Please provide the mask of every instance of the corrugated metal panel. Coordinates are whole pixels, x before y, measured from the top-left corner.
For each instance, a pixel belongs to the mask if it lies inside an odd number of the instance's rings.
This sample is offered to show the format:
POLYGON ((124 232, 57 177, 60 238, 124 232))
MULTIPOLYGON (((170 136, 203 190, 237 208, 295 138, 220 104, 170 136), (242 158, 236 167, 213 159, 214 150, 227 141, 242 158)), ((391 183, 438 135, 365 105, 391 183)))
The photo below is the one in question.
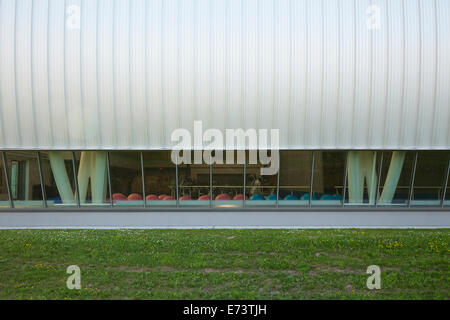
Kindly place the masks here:
POLYGON ((193 130, 193 120, 203 120, 203 128, 280 128, 281 148, 351 149, 450 149, 450 0, 440 0, 151 0, 0 0, 0 149, 144 149, 171 148, 170 135, 174 129, 181 127, 193 130), (379 28, 370 22, 376 22, 379 11, 379 28))

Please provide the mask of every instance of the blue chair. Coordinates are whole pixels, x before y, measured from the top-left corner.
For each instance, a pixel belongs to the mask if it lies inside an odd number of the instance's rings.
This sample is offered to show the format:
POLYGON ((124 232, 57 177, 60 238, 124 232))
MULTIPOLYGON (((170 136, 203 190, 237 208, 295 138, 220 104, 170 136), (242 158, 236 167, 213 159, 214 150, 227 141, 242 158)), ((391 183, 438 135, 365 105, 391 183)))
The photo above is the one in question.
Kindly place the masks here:
POLYGON ((285 200, 299 200, 298 197, 292 194, 291 195, 287 195, 284 199, 285 200))
POLYGON ((267 196, 266 200, 272 200, 273 201, 277 199, 277 198, 276 194, 269 194, 271 195, 267 196))
POLYGON ((319 199, 322 200, 336 200, 334 195, 325 194, 319 199))
POLYGON ((55 197, 57 198, 49 198, 46 200, 50 201, 54 201, 55 204, 62 204, 62 201, 60 197, 55 197))
POLYGON ((265 200, 265 197, 261 194, 255 194, 251 196, 250 199, 251 200, 265 200))
POLYGON ((342 201, 342 196, 339 194, 334 194, 333 196, 335 200, 342 201))
MULTIPOLYGON (((305 193, 305 195, 304 193, 300 199, 301 200, 309 200, 309 193, 305 193)), ((313 193, 311 200, 317 200, 317 198, 313 193)))

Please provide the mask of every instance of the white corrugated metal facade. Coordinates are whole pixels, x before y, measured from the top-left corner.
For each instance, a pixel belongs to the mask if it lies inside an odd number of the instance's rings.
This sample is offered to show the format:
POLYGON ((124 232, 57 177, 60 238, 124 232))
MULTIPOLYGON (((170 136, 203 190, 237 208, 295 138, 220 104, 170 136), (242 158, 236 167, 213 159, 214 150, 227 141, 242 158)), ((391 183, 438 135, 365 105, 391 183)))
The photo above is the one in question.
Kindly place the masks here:
POLYGON ((450 149, 450 0, 444 0, 168 0, 0 0, 0 149, 163 149, 172 147, 170 136, 173 130, 180 127, 192 130, 194 120, 203 120, 203 128, 280 128, 280 147, 292 149, 450 149))

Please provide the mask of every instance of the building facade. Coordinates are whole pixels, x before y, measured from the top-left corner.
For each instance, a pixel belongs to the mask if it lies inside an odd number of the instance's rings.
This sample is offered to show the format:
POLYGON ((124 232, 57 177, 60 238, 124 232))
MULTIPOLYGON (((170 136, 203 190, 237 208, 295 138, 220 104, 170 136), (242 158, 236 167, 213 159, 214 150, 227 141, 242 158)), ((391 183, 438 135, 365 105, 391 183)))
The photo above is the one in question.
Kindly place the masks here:
POLYGON ((331 226, 406 227, 450 227, 450 192, 448 187, 450 159, 450 2, 446 0, 321 0, 233 0, 225 1, 189 0, 183 1, 161 0, 0 0, 0 227, 140 227, 324 227, 331 226), (193 159, 190 164, 173 162, 174 132, 181 127, 194 136, 196 120, 201 123, 203 141, 208 128, 224 134, 228 130, 278 130, 277 142, 270 154, 279 154, 279 171, 263 176, 260 171, 271 164, 251 161, 253 152, 261 147, 261 143, 225 144, 214 153, 232 151, 235 160, 231 163, 196 161, 194 154, 211 146, 194 138, 188 150, 177 155, 193 159))

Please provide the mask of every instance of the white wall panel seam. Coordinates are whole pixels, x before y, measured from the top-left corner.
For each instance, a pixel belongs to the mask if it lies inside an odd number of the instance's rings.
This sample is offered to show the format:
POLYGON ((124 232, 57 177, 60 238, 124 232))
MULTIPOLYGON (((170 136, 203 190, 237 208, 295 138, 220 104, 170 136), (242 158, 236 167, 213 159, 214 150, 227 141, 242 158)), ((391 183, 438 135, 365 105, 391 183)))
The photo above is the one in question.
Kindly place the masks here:
POLYGON ((324 122, 326 122, 326 116, 324 110, 324 74, 325 52, 325 34, 324 36, 325 31, 324 6, 324 0, 320 0, 320 11, 322 30, 321 37, 320 42, 321 40, 321 52, 322 50, 321 59, 321 66, 320 83, 321 81, 320 90, 320 120, 318 133, 319 135, 319 139, 317 139, 320 145, 324 145, 324 137, 323 132, 324 126, 324 122))
POLYGON ((97 135, 98 143, 100 146, 104 145, 103 142, 103 138, 101 133, 100 133, 102 126, 102 121, 100 113, 100 100, 99 77, 99 30, 98 26, 99 22, 100 2, 100 0, 96 0, 96 21, 95 25, 96 39, 95 55, 96 65, 95 73, 96 81, 97 89, 96 87, 96 92, 97 106, 96 110, 97 118, 97 124, 98 126, 97 131, 97 135))
POLYGON ((166 110, 167 106, 166 102, 164 86, 164 63, 165 59, 164 52, 164 38, 163 40, 165 30, 164 25, 164 7, 165 1, 163 0, 161 2, 161 15, 160 44, 160 78, 161 102, 162 118, 161 120, 162 126, 158 127, 161 135, 161 144, 163 145, 165 140, 165 130, 164 128, 166 123, 166 110))
POLYGON ((342 20, 341 13, 341 8, 340 1, 336 1, 337 5, 337 31, 338 37, 337 46, 337 87, 336 92, 337 90, 336 101, 336 113, 337 115, 335 120, 336 122, 334 136, 334 145, 339 145, 339 123, 342 119, 343 114, 341 108, 341 97, 340 99, 341 91, 341 69, 342 65, 341 58, 341 18, 342 20))
POLYGON ((19 118, 19 114, 20 106, 18 102, 18 95, 19 97, 17 86, 18 88, 17 79, 17 25, 17 15, 18 9, 17 11, 18 0, 15 0, 14 23, 14 79, 15 101, 15 107, 14 105, 15 110, 14 110, 16 118, 17 132, 17 143, 18 147, 25 147, 22 142, 22 132, 20 123, 19 118))
MULTIPOLYGON (((128 3, 129 16, 128 27, 128 57, 129 55, 128 68, 129 75, 128 82, 129 90, 128 95, 130 110, 130 117, 131 121, 135 118, 133 118, 135 105, 133 104, 132 93, 132 77, 133 79, 132 70, 132 65, 131 67, 133 57, 132 54, 132 44, 131 46, 132 38, 131 34, 132 28, 131 29, 132 21, 132 5, 135 1, 129 0, 128 3)), ((132 145, 136 145, 135 139, 135 135, 134 124, 131 122, 130 125, 130 139, 132 145)))
POLYGON ((420 103, 422 94, 422 81, 423 73, 422 69, 424 64, 422 58, 423 60, 423 56, 422 21, 422 8, 420 0, 417 0, 418 8, 418 27, 419 31, 418 36, 419 45, 418 52, 419 57, 418 60, 419 65, 418 68, 418 93, 416 109, 417 115, 416 120, 415 140, 416 144, 420 143, 419 142, 420 135, 423 134, 422 130, 422 112, 420 103))
POLYGON ((116 6, 117 8, 117 0, 113 0, 113 9, 112 13, 113 19, 112 30, 112 52, 113 54, 112 63, 113 91, 113 102, 114 124, 114 128, 113 137, 114 135, 113 145, 120 146, 118 134, 119 134, 118 125, 119 120, 117 116, 118 112, 117 111, 117 73, 115 72, 117 60, 116 45, 117 47, 116 40, 116 24, 117 16, 116 18, 117 11, 116 6))
POLYGON ((356 120, 355 122, 356 107, 357 109, 356 103, 356 99, 357 77, 357 72, 356 65, 358 64, 357 53, 357 26, 356 24, 357 18, 356 1, 358 0, 353 0, 353 24, 354 29, 353 32, 354 40, 353 38, 354 50, 354 55, 353 84, 353 93, 352 108, 352 112, 351 116, 352 118, 351 123, 351 127, 350 136, 351 134, 350 146, 356 145, 355 144, 355 127, 354 127, 356 120))
POLYGON ((433 121, 431 129, 431 145, 434 145, 436 141, 435 136, 436 129, 437 125, 436 121, 437 109, 437 98, 439 67, 439 17, 437 11, 437 0, 433 0, 434 13, 434 17, 435 25, 434 23, 435 33, 435 38, 434 36, 435 43, 435 69, 434 80, 433 103, 433 115, 432 117, 433 121))
POLYGON ((385 5, 386 11, 385 9, 386 33, 386 69, 387 67, 386 74, 385 86, 384 109, 384 119, 383 124, 384 128, 383 132, 382 145, 384 148, 387 144, 388 135, 387 134, 388 130, 386 126, 388 115, 388 97, 390 88, 389 83, 390 85, 390 74, 391 70, 389 62, 390 50, 390 31, 389 33, 390 28, 388 4, 389 0, 385 0, 385 5))
POLYGON ((48 105, 47 107, 49 119, 49 136, 50 134, 49 141, 50 147, 55 146, 55 138, 54 140, 55 135, 53 126, 54 120, 51 107, 52 105, 52 98, 50 84, 50 47, 49 49, 50 41, 50 4, 51 0, 47 0, 47 32, 46 55, 45 60, 46 58, 47 77, 46 81, 48 101, 48 105))
MULTIPOLYGON (((5 144, 5 140, 6 138, 4 130, 4 117, 3 113, 4 113, 2 109, 4 108, 4 102, 1 87, 2 89, 2 77, 0 77, 0 144, 5 144)), ((0 22, 0 39, 2 39, 3 30, 3 26, 0 22)), ((3 41, 0 41, 0 54, 4 53, 2 52, 2 46, 4 46, 3 41)), ((0 62, 0 74, 4 73, 3 72, 2 69, 2 65, 0 62)), ((0 0, 0 8, 2 8, 3 2, 3 0, 0 0)), ((0 13, 0 18, 1 16, 1 11, 0 13)))
MULTIPOLYGON (((84 60, 83 48, 84 36, 84 29, 85 25, 83 23, 83 18, 79 18, 81 19, 80 24, 79 50, 80 54, 80 107, 83 130, 82 129, 83 139, 80 144, 85 148, 86 146, 86 140, 87 136, 86 131, 89 129, 86 129, 85 116, 84 118, 85 112, 85 102, 83 86, 83 67, 86 63, 84 60)), ((83 0, 80 0, 80 13, 81 17, 83 17, 84 9, 83 0)))
MULTIPOLYGON (((34 12, 35 4, 34 6, 35 1, 31 0, 31 6, 30 37, 30 63, 31 93, 31 105, 33 121, 34 137, 34 145, 40 145, 39 141, 39 136, 37 131, 36 118, 36 106, 35 104, 36 100, 35 93, 36 95, 35 89, 34 68, 34 64, 33 53, 35 49, 34 42, 35 37, 36 39, 35 32, 35 28, 33 28, 34 20, 34 12)), ((42 145, 46 146, 43 143, 42 145)))
POLYGON ((430 146, 434 144, 434 136, 436 124, 434 120, 436 119, 437 109, 437 98, 436 100, 437 93, 439 66, 439 40, 438 36, 439 30, 438 25, 437 2, 437 0, 433 0, 434 18, 434 22, 435 33, 434 37, 435 47, 435 52, 434 81, 433 96, 432 94, 433 116, 432 115, 433 122, 431 128, 430 146))
POLYGON ((310 42, 309 29, 309 8, 308 1, 305 1, 305 20, 304 18, 305 24, 305 45, 305 58, 304 81, 304 101, 303 105, 305 109, 305 114, 300 113, 301 116, 303 116, 303 122, 302 129, 303 135, 300 139, 302 146, 306 144, 305 136, 306 138, 308 130, 307 122, 309 119, 307 118, 308 112, 307 114, 308 102, 308 77, 310 57, 309 51, 310 49, 309 40, 310 42))
MULTIPOLYGON (((144 28, 144 68, 145 87, 144 96, 145 101, 144 103, 146 112, 145 117, 146 120, 149 119, 149 92, 148 87, 149 83, 147 69, 148 71, 148 61, 147 57, 148 45, 148 20, 150 19, 145 19, 144 28)), ((149 123, 146 123, 146 133, 147 137, 146 138, 147 144, 148 146, 151 142, 151 138, 150 137, 151 133, 149 123)), ((144 6, 144 14, 147 15, 148 9, 148 1, 144 1, 145 5, 144 6)))
MULTIPOLYGON (((369 117, 368 116, 367 126, 364 131, 366 135, 365 139, 365 143, 368 144, 372 141, 372 123, 375 116, 374 105, 373 106, 374 74, 373 66, 374 62, 374 53, 373 55, 374 47, 373 30, 368 30, 368 40, 367 38, 368 46, 368 58, 369 62, 368 73, 368 79, 367 106, 369 117)), ((373 0, 368 0, 366 8, 368 8, 373 4, 373 0)))
POLYGON ((400 124, 399 126, 398 133, 399 139, 398 144, 401 145, 404 143, 403 139, 403 130, 405 121, 404 116, 406 112, 405 109, 405 97, 406 91, 405 87, 406 81, 405 76, 406 78, 406 17, 405 4, 405 0, 401 0, 402 6, 402 53, 403 57, 402 62, 402 85, 401 108, 401 115, 399 120, 400 124))
MULTIPOLYGON (((67 32, 66 20, 64 17, 63 22, 63 57, 63 63, 62 61, 63 66, 64 88, 64 96, 65 118, 65 132, 67 141, 66 143, 70 146, 74 146, 71 142, 72 140, 70 136, 69 123, 69 117, 67 104, 67 75, 66 56, 67 44, 66 46, 67 32)), ((63 12, 65 18, 67 5, 67 0, 64 0, 64 5, 63 12)))

